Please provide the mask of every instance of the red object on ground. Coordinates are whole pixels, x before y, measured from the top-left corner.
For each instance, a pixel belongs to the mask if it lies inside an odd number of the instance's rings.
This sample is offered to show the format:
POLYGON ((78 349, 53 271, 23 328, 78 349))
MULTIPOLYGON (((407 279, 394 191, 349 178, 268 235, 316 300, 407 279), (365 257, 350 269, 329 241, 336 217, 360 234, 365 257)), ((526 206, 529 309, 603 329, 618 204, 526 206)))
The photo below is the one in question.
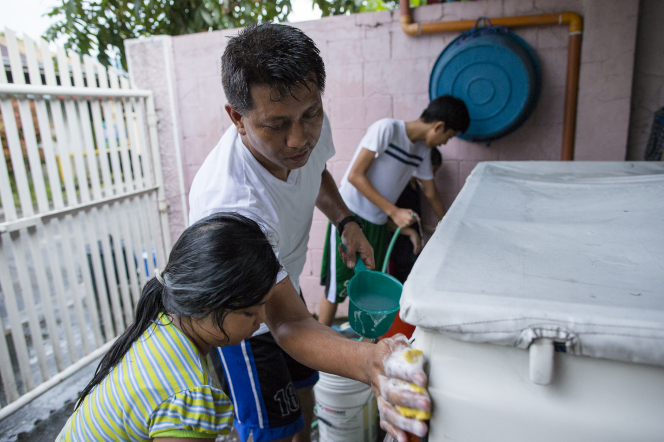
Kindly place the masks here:
MULTIPOLYGON (((385 338, 394 336, 396 334, 400 333, 405 335, 409 339, 410 339, 416 327, 402 321, 399 316, 398 311, 392 325, 385 335, 384 335, 378 339, 381 340, 385 338)), ((391 260, 388 265, 388 274, 393 274, 394 263, 391 260)))
POLYGON ((409 339, 410 339, 416 327, 407 323, 403 322, 400 318, 398 312, 392 325, 385 335, 384 335, 378 340, 385 338, 393 336, 399 333, 403 334, 409 339))

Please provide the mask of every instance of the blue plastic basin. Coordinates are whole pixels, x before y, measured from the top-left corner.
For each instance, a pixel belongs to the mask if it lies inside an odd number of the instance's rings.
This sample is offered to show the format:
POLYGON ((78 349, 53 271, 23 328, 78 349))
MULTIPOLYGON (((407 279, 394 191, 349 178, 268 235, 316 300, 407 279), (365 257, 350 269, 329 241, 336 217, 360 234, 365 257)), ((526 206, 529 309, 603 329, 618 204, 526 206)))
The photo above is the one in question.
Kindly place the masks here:
POLYGON ((473 141, 490 141, 504 136, 513 131, 527 119, 534 109, 538 99, 541 87, 541 71, 539 62, 535 53, 529 45, 519 37, 503 28, 479 28, 464 33, 447 46, 439 56, 431 73, 429 91, 431 100, 446 93, 462 99, 468 107, 471 119, 470 127, 461 138, 473 141))

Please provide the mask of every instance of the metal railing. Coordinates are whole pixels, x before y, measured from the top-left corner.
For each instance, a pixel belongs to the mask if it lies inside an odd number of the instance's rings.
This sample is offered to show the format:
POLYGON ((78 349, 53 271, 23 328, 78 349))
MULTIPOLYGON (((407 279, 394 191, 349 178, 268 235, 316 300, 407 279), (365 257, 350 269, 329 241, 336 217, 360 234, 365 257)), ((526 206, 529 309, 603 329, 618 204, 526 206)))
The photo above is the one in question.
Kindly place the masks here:
POLYGON ((154 104, 151 91, 132 89, 127 78, 87 58, 82 65, 78 54, 57 48, 57 74, 48 44, 40 40, 41 68, 34 42, 24 36, 24 54, 20 53, 15 34, 7 29, 5 33, 13 83, 9 83, 4 68, 0 70, 0 139, 3 145, 3 157, 0 162, 0 332, 0 375, 2 379, 0 420, 104 352, 132 320, 134 308, 144 285, 156 269, 163 267, 170 243, 160 165, 154 104))

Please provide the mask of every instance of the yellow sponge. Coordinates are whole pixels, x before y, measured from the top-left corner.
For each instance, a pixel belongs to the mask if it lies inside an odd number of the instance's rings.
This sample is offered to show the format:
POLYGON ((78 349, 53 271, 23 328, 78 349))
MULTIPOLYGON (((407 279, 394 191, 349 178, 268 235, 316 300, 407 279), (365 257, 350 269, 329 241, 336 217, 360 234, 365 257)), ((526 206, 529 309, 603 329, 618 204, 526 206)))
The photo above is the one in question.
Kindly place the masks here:
POLYGON ((401 415, 407 418, 413 418, 419 421, 428 420, 430 417, 430 412, 400 406, 396 406, 397 410, 399 411, 401 415))
MULTIPOLYGON (((413 418, 420 421, 424 420, 428 420, 430 417, 430 412, 399 406, 395 406, 402 416, 409 418, 413 418)), ((417 393, 426 394, 426 390, 422 387, 414 384, 399 380, 397 380, 396 384, 405 387, 417 393)))
POLYGON ((423 351, 415 349, 411 349, 406 351, 402 354, 402 356, 407 362, 411 364, 415 364, 415 363, 419 362, 419 358, 423 355, 423 351))

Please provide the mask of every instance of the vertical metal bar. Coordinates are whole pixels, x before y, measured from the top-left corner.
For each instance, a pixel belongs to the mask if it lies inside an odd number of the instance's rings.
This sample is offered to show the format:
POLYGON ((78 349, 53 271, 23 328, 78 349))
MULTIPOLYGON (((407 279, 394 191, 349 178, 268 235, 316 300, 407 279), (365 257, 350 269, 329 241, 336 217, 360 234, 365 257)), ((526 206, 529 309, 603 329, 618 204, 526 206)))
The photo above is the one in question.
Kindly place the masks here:
MULTIPOLYGON (((150 145, 147 140, 145 130, 148 129, 144 115, 146 102, 145 99, 139 99, 136 104, 139 132, 141 137, 142 154, 141 163, 144 168, 144 177, 148 183, 160 186, 156 193, 148 195, 143 199, 147 205, 150 216, 149 221, 151 225, 160 227, 161 235, 156 239, 155 244, 157 259, 157 268, 164 270, 166 262, 166 254, 170 247, 165 241, 168 240, 170 245, 170 232, 168 228, 167 205, 159 203, 159 191, 163 192, 163 182, 161 182, 161 178, 157 179, 157 172, 153 170, 154 165, 153 160, 153 156, 158 157, 154 160, 159 162, 159 166, 161 165, 158 153, 158 147, 154 153, 151 146, 153 142, 157 143, 156 124, 156 115, 149 116, 148 120, 151 124, 149 129, 151 133, 150 145), (166 223, 161 223, 160 214, 166 223)), ((159 169, 159 177, 161 177, 161 169, 159 169)))
MULTIPOLYGON (((139 210, 140 202, 139 198, 131 198, 127 203, 127 207, 130 212, 130 216, 134 221, 135 231, 138 237, 137 240, 138 247, 140 251, 141 260, 142 262, 142 252, 150 250, 149 240, 141 219, 141 214, 139 210)), ((141 283, 141 287, 144 287, 149 276, 145 269, 145 267, 142 263, 139 270, 139 276, 141 283)))
MULTIPOLYGON (((144 183, 141 166, 139 158, 139 152, 140 148, 137 137, 136 129, 136 111, 133 107, 133 100, 130 98, 124 98, 121 100, 125 110, 126 124, 126 130, 128 134, 131 158, 133 175, 136 189, 144 189, 144 183)), ((126 78, 120 78, 120 84, 123 89, 129 89, 129 84, 126 78)))
MULTIPOLYGON (((159 226, 160 224, 157 197, 157 192, 147 195, 145 199, 150 215, 149 221, 150 225, 159 226)), ((155 239, 155 244, 157 260, 157 269, 163 270, 166 264, 166 260, 162 235, 158 235, 155 239)))
POLYGON ((12 242, 9 233, 1 233, 0 237, 2 240, 2 250, 0 250, 0 283, 3 291, 5 304, 10 323, 12 333, 12 337, 21 375, 26 393, 36 387, 30 366, 27 345, 16 300, 12 279, 9 272, 9 268, 6 256, 7 248, 12 242))
POLYGON ((74 311, 80 334, 83 348, 83 355, 89 354, 91 350, 87 334, 85 318, 77 275, 73 259, 74 253, 74 248, 72 247, 70 234, 68 224, 74 223, 72 215, 67 215, 62 221, 60 225, 60 234, 66 271, 74 306, 74 311))
MULTIPOLYGON (((95 340, 96 348, 102 347, 103 343, 99 326, 98 310, 92 285, 91 270, 88 264, 86 249, 86 243, 89 239, 90 235, 86 228, 88 224, 87 219, 90 214, 82 211, 73 217, 73 226, 74 230, 73 235, 75 247, 79 252, 79 265, 85 288, 85 294, 82 299, 87 307, 90 325, 92 329, 95 340)), ((93 243, 89 241, 91 248, 93 243)))
MULTIPOLYGON (((18 98, 17 101, 23 134, 23 138, 27 151, 30 169, 30 175, 35 193, 39 213, 40 212, 45 212, 49 210, 41 161, 38 150, 36 135, 29 101, 25 98, 18 98)), ((25 84, 23 68, 16 38, 12 30, 6 29, 5 34, 13 79, 15 84, 25 84)))
POLYGON ((56 239, 60 237, 60 233, 62 230, 59 219, 53 218, 44 225, 45 241, 48 259, 55 291, 61 324, 63 328, 67 344, 70 363, 72 364, 78 360, 78 355, 76 349, 76 343, 74 338, 71 319, 67 302, 67 295, 65 289, 62 273, 61 263, 57 251, 57 243, 56 239))
POLYGON ((104 259, 104 265, 108 282, 108 286, 110 291, 111 305, 117 334, 121 333, 125 328, 123 322, 115 270, 114 267, 113 254, 110 247, 110 241, 115 242, 117 238, 112 236, 108 227, 110 221, 112 208, 107 205, 104 205, 99 221, 99 226, 102 236, 101 240, 104 259))
POLYGON ((117 268, 117 272, 120 283, 120 291, 125 318, 125 324, 131 324, 133 317, 132 306, 127 279, 126 271, 127 267, 125 262, 124 243, 123 238, 118 229, 119 222, 118 215, 121 211, 120 203, 116 203, 111 206, 109 221, 110 231, 113 238, 113 246, 117 268))
POLYGON ((23 228, 14 239, 5 245, 11 252, 14 257, 22 296, 24 305, 24 310, 28 318, 28 324, 33 348, 37 357, 37 361, 41 375, 42 382, 47 381, 50 377, 43 341, 40 323, 36 309, 37 305, 28 269, 29 265, 24 250, 27 244, 29 235, 23 228))
POLYGON ((137 278, 137 264, 139 268, 141 265, 142 258, 139 254, 139 246, 137 245, 135 236, 131 227, 135 224, 127 209, 127 202, 125 201, 119 205, 120 210, 119 214, 120 227, 122 235, 125 240, 125 248, 127 254, 131 253, 131 258, 128 256, 129 279, 132 295, 132 300, 134 307, 137 303, 141 294, 141 287, 137 278), (139 261, 135 264, 134 256, 139 261))
POLYGON ((172 247, 171 242, 168 218, 168 204, 163 185, 163 177, 161 165, 161 160, 159 150, 157 124, 158 120, 155 108, 153 95, 150 95, 147 100, 148 123, 150 138, 150 151, 152 159, 152 165, 156 183, 159 187, 157 196, 160 215, 162 238, 163 244, 165 249, 164 253, 167 257, 172 247))
MULTIPOLYGON (((87 160, 87 164, 89 172, 89 177, 92 189, 92 199, 97 200, 102 198, 99 171, 97 165, 94 142, 93 140, 89 109, 87 100, 77 99, 78 110, 83 138, 83 144, 84 148, 83 153, 87 160)), ((74 83, 76 87, 85 87, 81 70, 80 59, 77 53, 70 50, 69 54, 72 64, 74 83)))
POLYGON ((154 182, 150 165, 151 158, 149 145, 147 140, 144 102, 144 98, 133 98, 132 101, 137 120, 137 124, 138 140, 140 148, 140 162, 142 174, 146 187, 152 186, 154 182))
MULTIPOLYGON (((136 189, 142 189, 145 187, 139 154, 140 146, 138 143, 137 125, 137 111, 134 107, 134 101, 130 98, 123 98, 122 101, 125 111, 127 134, 129 137, 129 152, 131 155, 131 163, 134 174, 134 182, 136 186, 136 189)), ((129 81, 124 77, 120 79, 120 85, 122 89, 129 89, 129 81)))
POLYGON ((104 215, 96 209, 93 209, 91 215, 88 219, 87 228, 89 232, 89 236, 94 273, 104 329, 105 336, 107 342, 113 338, 115 334, 111 317, 109 304, 108 300, 109 296, 100 257, 100 244, 97 232, 97 228, 100 224, 99 218, 104 215))
MULTIPOLYGON (((98 154, 98 159, 103 181, 103 193, 105 197, 109 197, 113 195, 113 190, 108 155, 108 149, 106 146, 106 138, 104 135, 104 128, 102 119, 101 108, 99 100, 92 99, 90 103, 91 108, 98 154)), ((88 88, 95 89, 97 88, 95 73, 95 66, 91 58, 87 57, 85 61, 86 78, 88 88)))
MULTIPOLYGON (((120 144, 120 153, 122 164, 122 168, 126 191, 131 191, 135 190, 135 185, 132 174, 132 170, 128 152, 127 139, 127 135, 124 122, 123 108, 121 100, 113 100, 111 105, 114 111, 118 132, 118 136, 120 144)), ((108 73, 111 87, 111 89, 119 89, 118 84, 118 79, 117 75, 113 69, 109 69, 108 73)))
POLYGON ((47 267, 44 262, 42 248, 40 244, 40 231, 46 240, 46 238, 43 225, 39 225, 35 228, 35 232, 29 235, 30 243, 30 251, 35 269, 40 296, 42 303, 45 320, 52 347, 57 370, 59 372, 66 368, 60 346, 60 340, 55 317, 50 288, 46 272, 47 267))
MULTIPOLYGON (((62 193, 62 189, 59 177, 55 153, 51 133, 50 122, 47 109, 43 97, 39 96, 35 96, 34 100, 45 163, 51 192, 51 196, 54 210, 64 207, 62 193)), ((23 43, 25 48, 28 65, 31 85, 42 85, 41 74, 38 65, 35 47, 33 42, 28 36, 24 35, 23 43)))
MULTIPOLYGON (((14 199, 9 177, 9 174, 4 156, 4 148, 3 151, 3 161, 0 161, 0 199, 2 203, 2 208, 4 212, 4 221, 13 221, 17 219, 17 212, 15 206, 14 199)), ((2 141, 2 137, 0 137, 0 142, 2 141)))
MULTIPOLYGON (((110 154, 113 179, 116 189, 116 194, 122 194, 125 190, 125 186, 122 172, 120 164, 118 139, 116 137, 116 133, 114 120, 114 116, 111 104, 112 99, 104 98, 102 102, 103 115, 106 126, 106 132, 109 145, 109 154, 110 154)), ((105 89, 109 88, 106 68, 99 67, 98 72, 99 76, 100 88, 105 89)))
POLYGON ((7 399, 7 402, 10 403, 18 399, 19 395, 8 349, 2 321, 0 317, 0 330, 2 333, 0 336, 0 374, 7 399))
MULTIPOLYGON (((140 224, 146 238, 147 245, 146 249, 149 256, 149 263, 150 273, 154 272, 154 266, 152 258, 152 249, 156 247, 158 239, 153 235, 154 229, 151 229, 149 224, 150 218, 148 211, 150 207, 148 195, 143 195, 137 198, 137 203, 136 205, 139 215, 140 224)), ((149 278, 149 274, 145 276, 149 278)))
MULTIPOLYGON (((0 110, 2 114, 5 129, 5 133, 10 153, 13 173, 18 191, 21 211, 20 216, 24 217, 33 215, 34 213, 29 187, 27 175, 16 122, 14 115, 14 110, 10 99, 4 98, 0 98, 0 110)), ((0 69, 0 83, 7 83, 4 69, 0 69)))
MULTIPOLYGON (((73 155, 76 174, 78 181, 78 189, 83 203, 90 202, 90 195, 87 171, 83 159, 81 141, 81 129, 79 125, 79 119, 73 99, 67 98, 63 101, 67 118, 66 122, 68 130, 69 149, 73 155)), ((64 49, 59 47, 57 53, 61 85, 67 87, 71 86, 67 57, 64 49)))
MULTIPOLYGON (((65 192, 68 206, 77 205, 78 201, 71 168, 71 164, 69 155, 67 134, 62 112, 61 101, 55 97, 51 97, 50 106, 55 128, 57 143, 57 153, 62 176, 65 186, 65 192)), ((45 76, 47 85, 52 86, 57 86, 55 72, 50 50, 47 42, 41 39, 40 43, 45 76)))

